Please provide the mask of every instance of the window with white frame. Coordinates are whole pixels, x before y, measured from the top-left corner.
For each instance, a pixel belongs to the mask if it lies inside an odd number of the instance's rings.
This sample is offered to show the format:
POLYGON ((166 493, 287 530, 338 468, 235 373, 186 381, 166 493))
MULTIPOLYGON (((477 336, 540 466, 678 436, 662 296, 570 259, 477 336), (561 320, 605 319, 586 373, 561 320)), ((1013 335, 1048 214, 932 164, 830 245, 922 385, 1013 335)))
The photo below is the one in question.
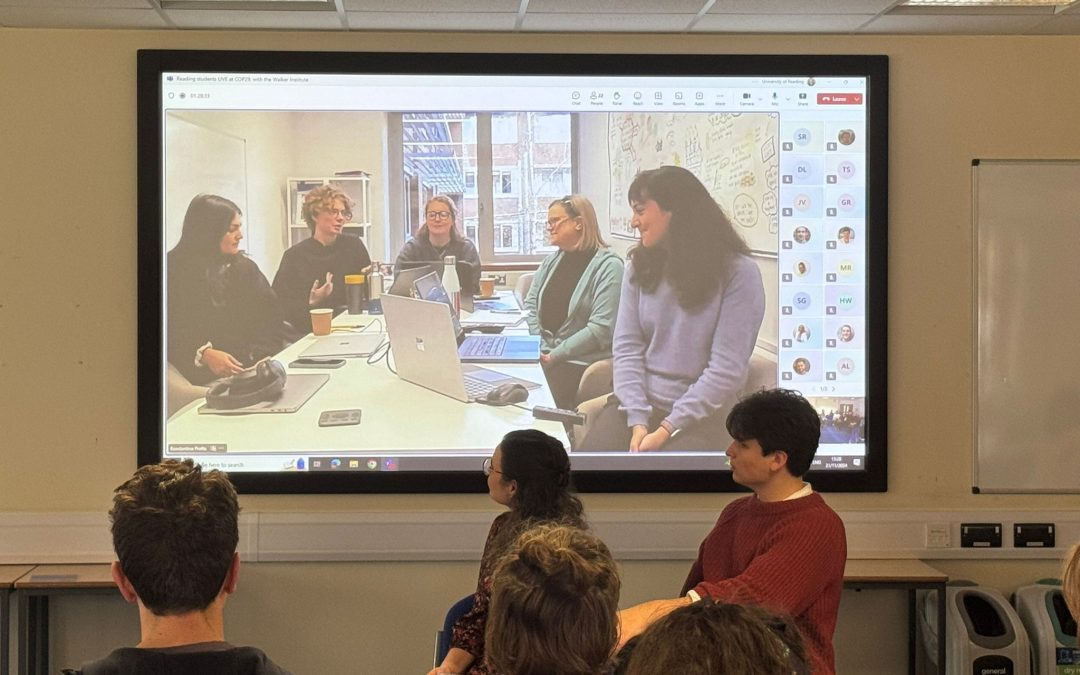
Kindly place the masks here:
POLYGON ((401 131, 400 167, 390 167, 402 175, 402 194, 390 198, 403 200, 406 211, 403 225, 412 224, 396 240, 406 242, 424 220, 422 200, 433 194, 448 194, 459 207, 458 228, 477 245, 484 262, 519 262, 539 260, 553 249, 547 243, 545 223, 549 203, 573 192, 574 178, 572 117, 567 113, 512 112, 506 113, 412 113, 399 115, 401 131))

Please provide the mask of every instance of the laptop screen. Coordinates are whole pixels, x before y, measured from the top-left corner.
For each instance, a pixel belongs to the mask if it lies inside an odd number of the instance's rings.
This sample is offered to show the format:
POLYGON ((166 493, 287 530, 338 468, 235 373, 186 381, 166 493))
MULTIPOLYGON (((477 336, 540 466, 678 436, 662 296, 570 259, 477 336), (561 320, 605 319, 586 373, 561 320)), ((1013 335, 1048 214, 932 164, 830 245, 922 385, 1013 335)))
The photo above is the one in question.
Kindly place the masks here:
POLYGON ((413 284, 419 299, 435 302, 442 302, 450 308, 453 325, 459 344, 464 336, 457 312, 437 273, 432 272, 418 278, 413 284))

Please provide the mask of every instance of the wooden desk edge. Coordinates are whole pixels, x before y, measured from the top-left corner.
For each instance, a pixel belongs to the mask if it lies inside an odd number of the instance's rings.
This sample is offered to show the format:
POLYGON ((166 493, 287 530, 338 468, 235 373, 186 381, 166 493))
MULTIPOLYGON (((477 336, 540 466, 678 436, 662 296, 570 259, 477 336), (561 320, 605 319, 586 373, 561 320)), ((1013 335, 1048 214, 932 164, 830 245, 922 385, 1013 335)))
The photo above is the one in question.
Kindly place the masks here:
POLYGON ((844 584, 863 583, 909 583, 942 584, 949 580, 948 575, 934 568, 921 560, 907 559, 865 559, 861 560, 848 560, 845 569, 844 584))
POLYGON ((41 565, 33 567, 29 572, 15 581, 14 586, 15 591, 26 590, 94 589, 115 588, 115 584, 111 577, 111 564, 102 564, 52 565, 41 565), (56 577, 48 579, 34 578, 44 576, 56 577))
POLYGON ((24 577, 34 569, 36 565, 0 565, 0 590, 13 588, 18 580, 24 577))

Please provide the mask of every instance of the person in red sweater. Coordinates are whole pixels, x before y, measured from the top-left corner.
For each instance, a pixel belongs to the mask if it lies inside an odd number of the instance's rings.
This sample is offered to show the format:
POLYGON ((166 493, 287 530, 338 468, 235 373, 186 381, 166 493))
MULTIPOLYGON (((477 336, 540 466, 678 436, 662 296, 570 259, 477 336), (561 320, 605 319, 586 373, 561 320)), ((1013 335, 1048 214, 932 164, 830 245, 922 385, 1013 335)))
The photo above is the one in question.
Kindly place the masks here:
POLYGON ((756 393, 734 405, 725 423, 733 441, 727 450, 734 481, 753 490, 754 494, 734 501, 724 509, 713 529, 703 541, 679 598, 649 601, 620 612, 620 647, 655 621, 678 608, 707 597, 722 602, 759 605, 791 617, 803 634, 813 674, 830 675, 836 673, 832 637, 836 623, 846 557, 846 538, 843 522, 803 478, 816 452, 820 435, 820 419, 811 404, 795 391, 776 389, 756 393))

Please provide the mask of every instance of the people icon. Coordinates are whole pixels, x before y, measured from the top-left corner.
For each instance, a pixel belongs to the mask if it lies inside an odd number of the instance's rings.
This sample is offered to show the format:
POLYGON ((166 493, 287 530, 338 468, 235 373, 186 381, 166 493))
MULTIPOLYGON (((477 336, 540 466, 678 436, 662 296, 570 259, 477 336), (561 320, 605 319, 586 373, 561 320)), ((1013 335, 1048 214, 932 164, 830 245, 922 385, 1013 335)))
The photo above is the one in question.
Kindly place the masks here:
POLYGON ((793 337, 796 342, 805 342, 809 340, 811 335, 810 331, 805 324, 799 324, 793 332, 793 337))
POLYGON ((842 145, 847 146, 853 144, 856 138, 854 130, 850 129, 841 129, 838 134, 838 142, 842 145))
POLYGON ((849 244, 853 242, 855 238, 854 230, 849 226, 843 226, 838 230, 837 237, 840 242, 844 244, 849 244))
POLYGON ((811 366, 809 360, 803 357, 798 357, 793 363, 793 369, 796 374, 803 375, 809 373, 811 366))
POLYGON ((809 273, 809 265, 804 261, 798 261, 795 265, 794 269, 797 276, 802 277, 809 273))
POLYGON ((793 233, 793 238, 796 243, 803 244, 807 243, 811 237, 811 233, 808 227, 804 226, 797 226, 793 233))
POLYGON ((851 342, 854 338, 854 331, 852 326, 848 324, 843 324, 838 330, 838 339, 842 342, 851 342))

